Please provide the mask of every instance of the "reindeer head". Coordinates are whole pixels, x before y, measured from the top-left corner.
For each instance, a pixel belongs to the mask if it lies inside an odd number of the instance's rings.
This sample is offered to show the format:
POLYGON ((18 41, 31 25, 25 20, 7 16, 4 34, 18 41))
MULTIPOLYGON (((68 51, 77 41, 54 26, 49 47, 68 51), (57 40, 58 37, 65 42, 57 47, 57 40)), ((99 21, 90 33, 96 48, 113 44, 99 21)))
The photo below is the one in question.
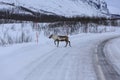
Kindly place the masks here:
POLYGON ((51 38, 52 38, 53 34, 52 34, 48 37, 51 38))

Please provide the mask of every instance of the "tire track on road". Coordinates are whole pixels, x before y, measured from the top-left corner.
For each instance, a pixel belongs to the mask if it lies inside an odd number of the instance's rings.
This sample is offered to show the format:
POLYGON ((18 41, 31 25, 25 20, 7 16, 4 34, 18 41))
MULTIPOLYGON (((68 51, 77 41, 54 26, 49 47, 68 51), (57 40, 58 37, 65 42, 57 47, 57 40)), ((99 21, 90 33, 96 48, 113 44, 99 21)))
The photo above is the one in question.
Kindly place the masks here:
POLYGON ((120 74, 116 71, 117 69, 116 70, 114 66, 109 59, 105 54, 104 51, 104 47, 106 44, 107 43, 111 40, 116 38, 120 37, 120 36, 119 36, 105 40, 99 44, 97 48, 97 52, 94 56, 95 60, 94 58, 95 62, 94 60, 95 64, 95 68, 98 78, 98 80, 120 80, 120 74))
POLYGON ((29 63, 30 64, 26 66, 21 69, 18 73, 18 74, 22 74, 25 73, 27 75, 30 75, 31 72, 35 70, 33 69, 37 69, 35 68, 40 64, 38 63, 42 63, 40 62, 47 58, 53 54, 55 53, 50 53, 56 50, 58 48, 53 48, 53 49, 45 53, 44 54, 33 61, 29 63), (27 70, 28 71, 30 72, 28 74, 27 70), (27 71, 27 74, 26 73, 27 71))
POLYGON ((34 77, 32 76, 37 76, 38 74, 40 78, 40 76, 45 76, 43 75, 48 73, 47 72, 51 71, 51 68, 52 70, 54 66, 58 63, 60 63, 58 62, 62 59, 64 59, 64 57, 69 53, 65 53, 67 52, 63 50, 66 50, 65 49, 64 47, 62 51, 63 51, 64 51, 63 53, 61 51, 61 54, 57 53, 59 49, 62 49, 60 48, 57 49, 50 52, 50 55, 46 56, 42 59, 37 60, 39 61, 36 67, 26 76, 24 80, 30 80, 28 79, 33 80, 34 80, 34 77), (56 58, 57 57, 59 58, 56 58), (49 67, 48 68, 48 66, 49 66, 49 67))

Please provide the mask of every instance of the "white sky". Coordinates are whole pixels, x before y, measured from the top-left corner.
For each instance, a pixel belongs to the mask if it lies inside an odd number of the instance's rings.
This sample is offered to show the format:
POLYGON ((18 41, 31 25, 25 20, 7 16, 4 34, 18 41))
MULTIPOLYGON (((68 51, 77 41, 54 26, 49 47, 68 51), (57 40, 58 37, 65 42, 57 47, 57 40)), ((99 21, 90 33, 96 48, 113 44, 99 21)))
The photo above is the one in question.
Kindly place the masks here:
POLYGON ((120 8, 120 0, 104 0, 107 2, 108 6, 113 6, 119 8, 120 8))
POLYGON ((109 10, 111 13, 120 14, 120 0, 105 0, 107 3, 109 10))

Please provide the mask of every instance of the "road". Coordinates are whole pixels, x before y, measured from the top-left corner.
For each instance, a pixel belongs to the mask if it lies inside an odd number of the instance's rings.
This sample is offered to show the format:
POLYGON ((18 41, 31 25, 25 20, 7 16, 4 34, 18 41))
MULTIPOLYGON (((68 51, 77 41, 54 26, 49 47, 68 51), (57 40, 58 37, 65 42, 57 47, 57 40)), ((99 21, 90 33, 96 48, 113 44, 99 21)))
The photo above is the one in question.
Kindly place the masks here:
MULTIPOLYGON (((53 46, 55 45, 51 42, 53 41, 49 41, 44 44, 37 44, 39 45, 33 44, 21 44, 20 46, 16 45, 12 47, 3 49, 3 48, 0 49, 4 53, 0 53, 0 79, 3 80, 98 80, 98 77, 97 71, 99 73, 96 69, 97 69, 96 65, 99 63, 96 63, 94 58, 97 47, 95 46, 97 46, 104 41, 115 36, 118 36, 115 34, 91 34, 84 34, 82 35, 75 35, 71 37, 70 38, 72 45, 72 47, 63 47, 64 45, 64 43, 60 43, 60 45, 59 47, 53 46), (17 49, 15 48, 18 47, 17 49)), ((103 68, 101 68, 101 73, 99 76, 103 75, 102 78, 99 78, 100 79, 102 80, 103 79, 107 80, 103 76, 107 76, 105 74, 101 74, 105 72, 103 72, 103 68)), ((99 66, 102 67, 102 65, 99 66)))
POLYGON ((96 64, 95 67, 98 75, 98 79, 101 80, 120 80, 120 74, 119 74, 117 70, 116 72, 117 68, 116 70, 115 68, 108 56, 107 57, 105 51, 104 53, 104 48, 107 43, 112 40, 117 38, 119 37, 112 37, 114 38, 110 38, 106 40, 105 40, 98 45, 97 51, 95 55, 95 60, 96 64))

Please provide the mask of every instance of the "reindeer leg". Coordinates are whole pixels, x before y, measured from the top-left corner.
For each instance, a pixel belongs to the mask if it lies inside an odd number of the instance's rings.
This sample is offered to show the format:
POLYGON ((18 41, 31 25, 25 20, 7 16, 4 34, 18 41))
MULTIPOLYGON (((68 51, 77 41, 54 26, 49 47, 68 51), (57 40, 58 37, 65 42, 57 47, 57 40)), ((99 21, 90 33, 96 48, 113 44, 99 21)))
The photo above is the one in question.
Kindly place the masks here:
POLYGON ((57 48, 59 45, 59 41, 57 41, 57 48))
POLYGON ((56 40, 54 40, 54 44, 56 45, 56 40))
POLYGON ((66 43, 65 47, 67 47, 68 43, 68 41, 66 41, 66 43))
POLYGON ((69 40, 69 45, 71 48, 71 42, 69 40))

